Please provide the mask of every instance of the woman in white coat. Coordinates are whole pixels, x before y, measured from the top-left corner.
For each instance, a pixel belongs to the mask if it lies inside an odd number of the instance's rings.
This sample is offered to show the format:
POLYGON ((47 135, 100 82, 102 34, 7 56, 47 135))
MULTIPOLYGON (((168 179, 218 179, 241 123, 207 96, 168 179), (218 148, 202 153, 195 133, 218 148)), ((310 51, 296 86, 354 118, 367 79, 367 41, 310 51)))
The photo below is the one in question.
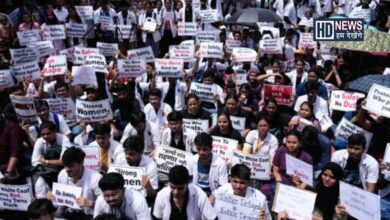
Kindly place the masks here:
POLYGON ((151 2, 146 2, 144 6, 145 7, 145 11, 140 14, 138 23, 140 28, 142 32, 142 41, 145 45, 146 46, 151 46, 152 49, 154 53, 154 56, 157 57, 159 49, 159 42, 161 39, 159 28, 161 24, 160 17, 153 11, 153 7, 151 2), (152 24, 156 24, 155 27, 150 27, 154 25, 152 24))

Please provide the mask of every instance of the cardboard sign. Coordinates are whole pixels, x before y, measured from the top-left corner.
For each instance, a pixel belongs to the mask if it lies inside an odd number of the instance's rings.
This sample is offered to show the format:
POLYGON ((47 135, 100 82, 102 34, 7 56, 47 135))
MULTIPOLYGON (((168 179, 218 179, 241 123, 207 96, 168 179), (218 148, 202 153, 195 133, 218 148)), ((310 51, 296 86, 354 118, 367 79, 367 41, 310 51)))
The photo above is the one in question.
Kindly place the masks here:
POLYGON ((105 56, 112 57, 116 57, 118 53, 119 49, 118 48, 118 43, 111 43, 97 42, 97 47, 99 51, 99 53, 104 55, 105 56))
POLYGON ((79 38, 83 38, 85 34, 86 34, 88 29, 86 24, 68 23, 65 24, 65 28, 66 36, 68 37, 79 38))
POLYGON ((207 132, 208 132, 209 126, 209 121, 205 119, 191 119, 183 118, 183 127, 189 129, 193 130, 198 133, 207 132))
POLYGON ((280 38, 275 38, 277 39, 268 39, 260 40, 259 48, 261 52, 265 53, 266 54, 283 54, 283 49, 282 42, 280 38))
POLYGON ((156 72, 158 76, 163 77, 177 78, 182 77, 183 68, 184 62, 182 59, 155 59, 155 66, 156 72))
POLYGON ((214 31, 197 31, 196 40, 197 43, 212 42, 218 42, 218 32, 214 31))
POLYGON ((66 39, 65 29, 64 25, 45 25, 43 29, 43 39, 46 40, 61 40, 66 39))
POLYGON ((96 146, 84 146, 79 149, 84 150, 85 156, 83 165, 89 169, 94 170, 99 172, 101 168, 100 163, 100 147, 96 146))
POLYGON ((73 66, 72 69, 72 80, 73 78, 71 85, 94 85, 97 89, 98 85, 96 75, 94 68, 93 68, 89 66, 73 66))
POLYGON ((390 75, 390 67, 386 67, 383 73, 383 75, 390 75))
POLYGON ((57 55, 59 56, 52 56, 47 59, 44 68, 42 69, 42 73, 45 77, 57 75, 63 75, 66 73, 67 69, 67 61, 66 56, 62 55, 57 55))
POLYGON ((17 64, 33 62, 38 62, 39 58, 39 51, 35 48, 19 48, 17 49, 10 49, 10 51, 11 57, 13 62, 17 64))
POLYGON ((51 112, 54 112, 63 116, 66 121, 75 121, 76 119, 75 108, 75 104, 72 99, 73 98, 68 97, 66 98, 62 98, 48 99, 44 99, 48 102, 49 106, 51 112))
POLYGON ((226 42, 226 50, 228 53, 232 53, 234 47, 235 48, 240 47, 241 45, 241 41, 232 39, 227 39, 226 42))
POLYGON ((7 70, 0 70, 0 89, 2 89, 10 87, 14 85, 13 76, 12 78, 11 70, 9 69, 5 69, 7 70))
POLYGON ((37 115, 33 97, 21 96, 10 95, 10 98, 16 114, 20 123, 28 124, 32 125, 38 123, 38 117, 37 115))
POLYGON ((108 173, 113 173, 113 172, 121 174, 124 178, 125 182, 125 187, 139 192, 145 196, 147 195, 146 192, 145 188, 143 188, 141 183, 142 179, 142 176, 146 175, 145 172, 146 174, 145 168, 141 167, 128 167, 110 166, 108 170, 108 173))
POLYGON ((31 29, 33 30, 29 30, 21 32, 17 32, 17 35, 20 45, 24 46, 32 42, 42 41, 41 40, 41 36, 38 29, 31 29))
POLYGON ((154 62, 155 57, 154 56, 153 50, 152 50, 151 46, 147 46, 142 48, 130 50, 127 51, 127 55, 128 59, 135 59, 133 58, 141 59, 145 59, 146 62, 154 62))
POLYGON ((256 155, 246 154, 241 151, 237 150, 233 150, 232 161, 232 166, 236 165, 237 164, 243 164, 247 166, 251 169, 251 179, 266 180, 270 180, 270 171, 271 173, 270 164, 270 156, 268 155, 256 155))
POLYGON ((84 65, 87 66, 94 68, 95 72, 108 73, 106 59, 104 56, 105 55, 97 54, 90 54, 85 57, 84 65))
POLYGON ((143 29, 146 31, 155 32, 156 30, 157 24, 154 19, 153 19, 149 17, 150 18, 146 18, 145 21, 143 25, 143 29))
POLYGON ((313 211, 316 198, 316 194, 308 190, 302 190, 295 187, 278 183, 276 189, 275 197, 272 208, 272 211, 278 213, 283 211, 287 211, 288 217, 293 219, 308 220, 312 220, 312 211, 313 211))
POLYGON ((121 35, 123 39, 129 39, 133 29, 133 26, 130 24, 126 25, 117 25, 120 31, 121 35))
POLYGON ((380 204, 380 196, 369 192, 341 181, 340 182, 340 202, 346 209, 349 215, 357 219, 366 219, 379 220, 381 219, 380 204))
POLYGON ((93 8, 92 6, 88 6, 84 5, 86 6, 75 6, 76 10, 77 13, 84 22, 88 20, 93 20, 93 8))
POLYGON ((74 54, 73 63, 76 64, 84 64, 86 56, 90 55, 91 54, 99 54, 99 50, 96 48, 85 48, 77 46, 74 50, 74 54))
POLYGON ((299 48, 303 48, 301 49, 308 48, 318 48, 316 47, 316 43, 313 39, 313 33, 302 33, 300 34, 299 43, 299 48))
POLYGON ((95 17, 95 24, 99 24, 102 31, 112 31, 114 30, 114 26, 113 19, 109 16, 104 16, 100 15, 100 16, 95 17))
POLYGON ((331 93, 329 108, 333 110, 344 111, 355 111, 356 109, 356 103, 358 99, 366 97, 365 96, 365 95, 361 93, 353 92, 349 92, 341 90, 333 90, 331 93))
POLYGON ((69 207, 75 209, 80 209, 80 207, 76 201, 77 198, 81 197, 81 195, 83 188, 81 187, 77 187, 53 182, 52 192, 55 198, 54 202, 53 200, 54 205, 59 206, 64 206, 69 207))
POLYGON ((362 128, 361 128, 344 118, 343 117, 341 121, 339 124, 336 129, 335 133, 335 137, 339 138, 347 142, 349 136, 353 134, 360 133, 364 135, 366 140, 366 146, 365 150, 367 151, 373 134, 372 132, 369 132, 362 128))
POLYGON ((206 10, 201 10, 200 9, 199 14, 203 23, 212 23, 217 21, 217 10, 215 9, 204 9, 206 10))
POLYGON ((254 201, 250 199, 243 197, 234 195, 224 194, 217 194, 215 202, 214 209, 219 219, 227 220, 248 219, 258 219, 259 214, 265 205, 264 204, 265 201, 254 201))
POLYGON ((216 89, 215 85, 211 85, 200 83, 196 83, 192 82, 191 85, 190 89, 190 93, 195 95, 199 98, 201 102, 205 102, 214 103, 214 97, 216 93, 216 89))
POLYGON ((266 84, 264 87, 264 96, 265 98, 272 97, 276 99, 278 104, 279 105, 283 105, 290 106, 293 104, 293 100, 291 100, 291 97, 293 93, 293 89, 292 86, 272 85, 266 84))
POLYGON ((146 65, 145 60, 135 59, 129 59, 125 60, 123 59, 119 59, 118 62, 118 68, 119 76, 122 78, 135 78, 143 75, 146 71, 146 65))
POLYGON ((30 48, 34 48, 38 50, 39 54, 39 58, 45 57, 51 55, 49 54, 55 53, 55 49, 51 41, 40 41, 38 42, 33 42, 28 44, 27 47, 30 48))
POLYGON ((239 131, 244 131, 245 129, 246 122, 246 118, 244 117, 238 117, 230 115, 230 119, 232 123, 233 128, 239 131))
POLYGON ((77 120, 83 120, 87 122, 96 122, 110 120, 112 119, 112 112, 110 103, 108 99, 101 100, 97 101, 89 101, 78 99, 76 101, 76 108, 77 120))
POLYGON ((213 140, 213 144, 212 145, 213 147, 212 152, 217 155, 227 163, 231 162, 232 154, 233 156, 233 151, 237 149, 238 145, 238 141, 232 139, 214 136, 212 136, 213 140))
POLYGON ((197 23, 193 22, 181 22, 179 23, 178 24, 178 36, 196 36, 197 32, 197 23))
POLYGON ((159 172, 168 173, 170 169, 176 165, 181 165, 186 166, 188 170, 192 170, 192 157, 193 157, 191 153, 174 148, 161 145, 157 147, 156 152, 156 159, 157 167, 159 172))
POLYGON ((368 95, 367 96, 367 101, 366 106, 365 106, 367 110, 381 115, 385 117, 390 118, 390 88, 382 86, 377 84, 373 84, 369 91, 368 95))
POLYGON ((256 51, 252 49, 239 47, 240 48, 233 48, 231 57, 232 61, 239 62, 252 62, 256 60, 257 55, 256 51))
POLYGON ((170 59, 182 59, 185 61, 189 61, 193 59, 194 57, 194 41, 192 40, 188 40, 190 41, 183 41, 181 44, 177 45, 170 45, 169 48, 169 55, 170 59))
POLYGON ((311 186, 313 186, 313 167, 312 165, 307 163, 292 156, 288 155, 286 155, 286 173, 292 176, 294 175, 299 177, 301 181, 311 186))
POLYGON ((200 43, 200 45, 199 52, 201 57, 208 58, 221 58, 223 55, 223 44, 219 42, 215 42, 211 43, 200 43))
POLYGON ((27 211, 28 207, 31 202, 31 198, 33 197, 32 192, 31 183, 27 183, 29 184, 19 185, 12 185, 0 184, 0 209, 11 210, 23 211, 27 211))

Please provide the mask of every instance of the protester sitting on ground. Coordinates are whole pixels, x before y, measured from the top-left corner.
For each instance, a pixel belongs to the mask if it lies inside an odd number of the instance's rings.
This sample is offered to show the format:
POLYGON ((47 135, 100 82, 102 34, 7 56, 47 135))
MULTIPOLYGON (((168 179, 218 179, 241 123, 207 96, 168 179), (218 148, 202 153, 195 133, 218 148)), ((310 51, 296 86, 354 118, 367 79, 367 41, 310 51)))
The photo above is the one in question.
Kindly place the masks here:
POLYGON ((225 112, 220 112, 217 116, 217 125, 211 129, 210 134, 210 135, 218 137, 227 138, 235 140, 238 142, 237 149, 242 149, 243 144, 244 140, 242 136, 238 130, 233 128, 232 122, 229 113, 225 112))
POLYGON ((183 119, 195 119, 208 120, 209 122, 209 126, 211 126, 212 122, 212 120, 209 112, 208 112, 201 107, 199 97, 193 94, 188 94, 187 98, 186 99, 186 108, 182 111, 183 115, 183 119))
POLYGON ((56 208, 52 203, 50 200, 44 198, 42 199, 37 199, 33 201, 29 204, 28 209, 27 211, 31 220, 52 220, 56 219, 54 218, 56 210, 56 208))
POLYGON ((289 128, 292 129, 296 129, 301 132, 307 126, 311 126, 315 127, 318 131, 319 132, 321 132, 321 126, 319 120, 315 117, 314 112, 313 105, 308 101, 304 101, 300 106, 300 110, 299 108, 298 114, 292 117, 289 123, 289 128))

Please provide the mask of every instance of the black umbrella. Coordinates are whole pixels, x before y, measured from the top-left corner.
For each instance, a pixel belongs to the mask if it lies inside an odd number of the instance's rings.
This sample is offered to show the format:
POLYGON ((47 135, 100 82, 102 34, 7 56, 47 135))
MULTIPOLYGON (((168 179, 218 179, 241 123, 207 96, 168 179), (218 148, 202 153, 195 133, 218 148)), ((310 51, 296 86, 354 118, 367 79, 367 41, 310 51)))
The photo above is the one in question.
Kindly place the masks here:
POLYGON ((374 83, 377 84, 390 88, 390 76, 388 75, 383 75, 375 74, 373 75, 368 75, 360 77, 346 84, 346 89, 358 91, 366 93, 370 90, 371 87, 374 83))
POLYGON ((248 24, 251 25, 256 24, 256 22, 271 22, 278 23, 282 22, 281 18, 275 13, 272 11, 267 9, 257 8, 246 8, 248 9, 243 9, 239 11, 238 11, 229 18, 226 23, 248 24))

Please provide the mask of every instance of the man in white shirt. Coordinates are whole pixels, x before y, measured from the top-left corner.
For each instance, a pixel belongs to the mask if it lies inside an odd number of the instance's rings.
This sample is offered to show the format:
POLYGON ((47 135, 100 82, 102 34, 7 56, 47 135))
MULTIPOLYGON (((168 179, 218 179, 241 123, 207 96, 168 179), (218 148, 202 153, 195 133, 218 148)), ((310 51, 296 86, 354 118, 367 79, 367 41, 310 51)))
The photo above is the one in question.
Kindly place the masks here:
POLYGON ((166 118, 169 113, 172 112, 172 108, 167 104, 162 101, 162 95, 160 90, 158 89, 151 89, 149 95, 149 103, 145 106, 144 111, 146 116, 146 120, 151 122, 154 123, 158 124, 159 128, 162 129, 167 126, 167 120, 166 118))
POLYGON ((294 70, 290 72, 286 73, 286 77, 287 75, 291 81, 291 83, 293 87, 293 94, 295 94, 296 89, 300 83, 306 82, 308 77, 308 74, 305 70, 304 72, 304 67, 305 65, 303 60, 296 60, 295 63, 295 70, 294 70))
POLYGON ((308 91, 307 95, 303 95, 298 97, 295 104, 294 109, 294 111, 299 112, 301 104, 306 101, 310 102, 313 106, 313 113, 317 118, 321 118, 321 116, 326 115, 324 116, 329 116, 329 110, 327 102, 322 98, 317 95, 318 87, 319 86, 318 82, 308 82, 307 85, 307 91, 308 91))
POLYGON ((57 19, 60 23, 65 23, 67 18, 69 14, 67 8, 63 7, 63 0, 56 0, 55 3, 55 7, 53 11, 57 19))
POLYGON ((206 194, 200 188, 192 184, 189 184, 189 174, 187 169, 183 166, 174 166, 169 172, 169 185, 161 190, 157 195, 154 206, 153 213, 154 219, 189 219, 187 220, 206 219, 210 220, 218 218, 206 194))
POLYGON ((149 220, 151 219, 150 212, 145 199, 139 192, 124 188, 125 181, 122 175, 118 173, 108 173, 103 176, 100 180, 98 185, 102 192, 102 194, 97 198, 94 211, 94 217, 104 213, 110 213, 115 215, 116 219, 130 219, 149 220))

